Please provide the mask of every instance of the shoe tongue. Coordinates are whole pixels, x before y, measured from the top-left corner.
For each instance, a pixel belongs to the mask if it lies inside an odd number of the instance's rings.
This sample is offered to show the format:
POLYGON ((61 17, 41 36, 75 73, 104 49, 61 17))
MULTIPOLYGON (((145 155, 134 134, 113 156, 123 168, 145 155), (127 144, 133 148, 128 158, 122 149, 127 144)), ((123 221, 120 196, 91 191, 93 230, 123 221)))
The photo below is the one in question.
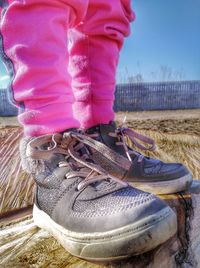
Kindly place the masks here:
POLYGON ((90 129, 87 130, 88 135, 89 134, 92 134, 96 132, 97 132, 103 135, 107 135, 110 132, 115 132, 116 127, 116 123, 114 121, 110 121, 112 122, 109 122, 109 124, 100 124, 90 128, 90 129))
POLYGON ((113 122, 111 122, 108 124, 103 124, 99 125, 99 128, 101 135, 107 135, 111 132, 115 133, 116 127, 116 123, 112 121, 113 122))
POLYGON ((121 155, 127 158, 124 148, 122 145, 116 145, 116 142, 119 141, 116 137, 112 137, 109 133, 115 133, 116 128, 116 123, 113 121, 112 121, 108 123, 110 124, 101 124, 89 129, 87 132, 88 132, 88 134, 98 133, 100 135, 96 138, 94 138, 98 141, 99 141, 103 143, 110 148, 121 155))

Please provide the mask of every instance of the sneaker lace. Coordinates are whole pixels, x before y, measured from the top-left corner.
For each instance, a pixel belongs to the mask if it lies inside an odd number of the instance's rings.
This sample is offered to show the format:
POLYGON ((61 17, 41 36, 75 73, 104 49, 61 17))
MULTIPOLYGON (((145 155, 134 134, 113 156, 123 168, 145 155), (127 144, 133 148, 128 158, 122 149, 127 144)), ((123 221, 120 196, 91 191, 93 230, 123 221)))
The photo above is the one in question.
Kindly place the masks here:
POLYGON ((139 155, 139 161, 143 161, 142 160, 145 156, 139 153, 133 149, 129 148, 127 144, 127 140, 128 138, 131 142, 133 144, 138 148, 143 151, 154 151, 156 148, 156 144, 154 140, 133 130, 129 128, 121 127, 120 127, 115 130, 115 133, 109 133, 110 136, 115 137, 118 139, 118 142, 116 142, 116 145, 121 145, 123 146, 127 156, 130 161, 132 161, 131 154, 139 155), (139 142, 140 141, 151 146, 145 146, 139 142))
MULTIPOLYGON (((154 151, 156 148, 156 144, 154 140, 133 130, 129 128, 125 127, 121 126, 123 127, 119 127, 113 132, 109 132, 108 135, 117 139, 116 143, 114 143, 118 146, 123 146, 128 159, 132 162, 131 154, 133 154, 139 156, 138 159, 139 162, 142 161, 145 156, 136 151, 128 146, 127 143, 128 138, 131 142, 133 144, 138 148, 143 151, 154 151), (151 146, 145 146, 139 142, 140 141, 151 146)), ((94 133, 92 134, 88 134, 86 135, 93 138, 97 138, 99 134, 98 133, 94 133)))
POLYGON ((65 156, 65 160, 59 162, 58 167, 66 167, 70 166, 70 170, 65 176, 66 180, 67 179, 78 177, 84 179, 78 184, 77 189, 80 190, 95 182, 102 181, 114 180, 115 182, 119 183, 124 186, 128 185, 127 183, 109 174, 100 166, 93 161, 89 158, 90 153, 85 145, 86 143, 89 147, 92 142, 94 145, 94 140, 91 139, 81 134, 74 132, 67 132, 63 134, 59 134, 47 135, 36 138, 29 142, 27 149, 27 156, 35 160, 47 160, 54 154, 61 154, 65 156), (84 153, 79 153, 84 147, 84 153))

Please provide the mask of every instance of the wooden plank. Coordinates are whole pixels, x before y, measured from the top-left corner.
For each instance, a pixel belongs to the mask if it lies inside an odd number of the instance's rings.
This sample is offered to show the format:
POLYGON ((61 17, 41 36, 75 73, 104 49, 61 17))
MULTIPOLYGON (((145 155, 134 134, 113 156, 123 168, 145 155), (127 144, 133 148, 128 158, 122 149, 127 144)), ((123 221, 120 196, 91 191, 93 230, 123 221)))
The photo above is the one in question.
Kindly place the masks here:
POLYGON ((5 212, 27 207, 28 206, 33 204, 34 194, 34 181, 32 177, 21 169, 21 162, 19 152, 19 142, 22 136, 22 129, 18 127, 6 127, 0 129, 0 195, 1 199, 0 206, 0 215, 5 212))

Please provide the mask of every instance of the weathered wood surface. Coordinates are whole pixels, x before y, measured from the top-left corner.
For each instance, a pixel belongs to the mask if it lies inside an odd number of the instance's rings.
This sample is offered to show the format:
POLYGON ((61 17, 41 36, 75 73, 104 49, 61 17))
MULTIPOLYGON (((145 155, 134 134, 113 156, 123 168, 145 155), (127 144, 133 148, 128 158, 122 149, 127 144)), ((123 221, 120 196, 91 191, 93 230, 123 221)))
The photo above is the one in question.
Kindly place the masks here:
MULTIPOLYGON (((25 216, 32 213, 30 205, 33 204, 34 188, 34 183, 33 178, 22 171, 20 164, 20 160, 18 148, 19 141, 22 136, 22 130, 16 125, 11 126, 2 126, 0 130, 0 227, 0 267, 4 268, 11 267, 75 267, 106 267, 161 268, 159 267, 167 268, 182 267, 187 268, 191 267, 200 268, 200 186, 198 180, 193 186, 189 193, 164 196, 161 197, 177 212, 179 229, 177 235, 161 246, 152 251, 137 257, 133 257, 118 263, 102 264, 89 263, 71 256, 46 232, 37 228, 34 224, 31 216, 25 216)), ((195 176, 199 177, 199 158, 200 138, 197 136, 181 135, 176 135, 160 133, 148 132, 149 135, 157 140, 159 148, 155 155, 165 160, 183 162, 189 166, 195 176)))
POLYGON ((18 127, 8 127, 0 129, 0 200, 1 198, 0 206, 0 215, 3 213, 31 205, 33 203, 34 191, 34 182, 30 175, 29 175, 22 170, 21 165, 19 151, 19 142, 22 136, 22 130, 18 127))

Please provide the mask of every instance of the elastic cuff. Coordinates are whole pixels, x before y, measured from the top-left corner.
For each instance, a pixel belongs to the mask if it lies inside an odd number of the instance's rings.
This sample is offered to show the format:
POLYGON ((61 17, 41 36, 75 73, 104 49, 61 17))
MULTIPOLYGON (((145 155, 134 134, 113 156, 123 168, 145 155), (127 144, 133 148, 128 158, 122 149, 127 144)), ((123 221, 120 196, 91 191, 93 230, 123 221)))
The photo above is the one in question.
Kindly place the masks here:
POLYGON ((114 120, 115 115, 113 109, 113 101, 111 100, 103 100, 105 101, 99 100, 94 100, 90 102, 78 102, 76 101, 73 106, 74 116, 79 120, 81 128, 86 129, 94 126, 100 124, 106 124, 114 120))
POLYGON ((50 104, 40 108, 39 110, 37 107, 37 110, 31 109, 26 108, 24 112, 18 116, 18 118, 19 122, 23 125, 24 129, 25 136, 38 136, 48 134, 57 133, 65 130, 71 128, 79 128, 80 126, 79 122, 75 119, 73 114, 72 107, 72 103, 65 103, 57 104, 59 103, 50 104))

